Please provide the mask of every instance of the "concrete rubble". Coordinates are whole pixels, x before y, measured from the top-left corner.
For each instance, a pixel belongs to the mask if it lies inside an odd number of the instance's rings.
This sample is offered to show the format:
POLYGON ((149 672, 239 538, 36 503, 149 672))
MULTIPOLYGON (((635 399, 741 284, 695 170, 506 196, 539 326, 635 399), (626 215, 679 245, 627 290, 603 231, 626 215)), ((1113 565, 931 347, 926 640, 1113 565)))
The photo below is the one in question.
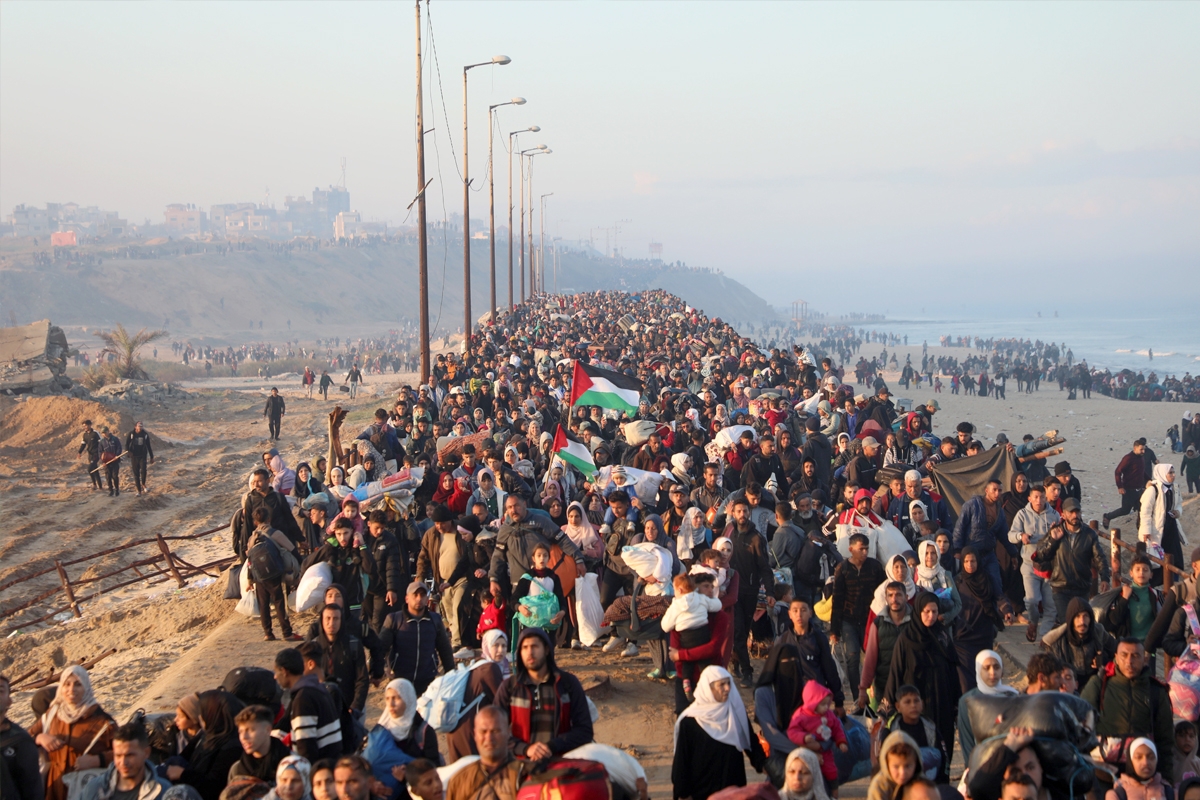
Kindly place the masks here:
POLYGON ((69 393, 78 388, 66 374, 69 358, 74 355, 61 328, 53 325, 48 319, 21 326, 0 328, 0 392, 11 394, 31 392, 41 394, 69 393))
POLYGON ((143 380, 124 379, 118 382, 103 386, 92 393, 93 398, 102 401, 114 401, 135 404, 165 404, 188 399, 191 394, 174 384, 143 380))

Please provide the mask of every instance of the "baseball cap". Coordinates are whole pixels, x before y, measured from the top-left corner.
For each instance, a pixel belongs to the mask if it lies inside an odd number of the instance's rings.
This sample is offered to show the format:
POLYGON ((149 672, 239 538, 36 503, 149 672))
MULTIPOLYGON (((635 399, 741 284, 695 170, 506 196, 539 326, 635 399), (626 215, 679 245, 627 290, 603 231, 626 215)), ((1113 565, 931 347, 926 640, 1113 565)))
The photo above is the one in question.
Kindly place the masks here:
POLYGON ((415 580, 409 584, 406 590, 406 596, 421 592, 428 594, 429 592, 428 586, 422 581, 415 580))
POLYGON ((878 441, 872 436, 866 436, 862 441, 862 447, 878 447, 879 445, 878 441))
POLYGON ((1074 498, 1068 498, 1063 503, 1062 508, 1064 512, 1069 511, 1079 511, 1081 508, 1079 501, 1074 498))
POLYGON ((932 408, 935 412, 940 410, 940 403, 936 400, 931 400, 925 404, 927 408, 932 408))

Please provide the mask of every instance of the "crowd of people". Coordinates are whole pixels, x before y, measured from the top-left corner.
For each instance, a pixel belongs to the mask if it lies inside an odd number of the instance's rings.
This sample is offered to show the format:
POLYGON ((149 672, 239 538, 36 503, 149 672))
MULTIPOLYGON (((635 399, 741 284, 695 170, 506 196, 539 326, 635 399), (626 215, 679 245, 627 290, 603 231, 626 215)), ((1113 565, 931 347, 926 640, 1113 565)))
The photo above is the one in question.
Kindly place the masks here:
MULTIPOLYGON (((968 797, 978 800, 1060 797, 1081 781, 1073 759, 1096 746, 1118 797, 1200 797, 1194 725, 1174 721, 1171 697, 1152 671, 1157 649, 1175 657, 1200 644, 1194 610, 1200 551, 1192 552, 1192 576, 1164 593, 1162 571, 1143 553, 1133 559, 1127 577, 1112 574, 1108 549, 1084 521, 1079 482, 1065 460, 1046 468, 1057 431, 986 449, 969 422, 941 426, 937 400, 899 411, 885 383, 856 395, 844 365, 799 347, 766 350, 664 291, 537 298, 474 333, 461 356, 438 354, 427 383, 405 387, 351 441, 355 457, 343 465, 318 455, 290 466, 279 445, 263 453, 230 528, 266 640, 285 640, 270 670, 243 668, 217 687, 183 697, 171 721, 135 719, 120 727, 102 711, 84 669, 66 669, 30 732, 49 761, 43 778, 15 771, 22 800, 71 798, 72 771, 104 770, 80 791, 95 798, 237 800, 251 798, 512 800, 569 760, 571 781, 596 779, 587 763, 601 763, 613 795, 646 798, 645 773, 628 755, 594 741, 594 713, 579 678, 560 665, 566 652, 594 646, 615 659, 650 652, 648 680, 669 682, 674 691, 673 797, 700 800, 748 783, 746 761, 787 800, 835 797, 840 783, 871 773, 870 798, 968 797), (995 637, 1013 623, 1047 647, 1026 666, 1029 699, 1005 684, 995 637), (608 398, 606 407, 571 402, 580 374, 609 375, 611 386, 637 386, 638 402, 608 398), (297 632, 285 597, 315 575, 324 575, 316 622, 297 632), (380 716, 368 726, 367 696, 386 682, 380 716), (996 703, 1005 703, 1022 724, 996 731, 996 703), (951 787, 956 745, 969 768, 951 787), (1053 727, 1070 713, 1081 721, 1068 732, 1053 727)), ((1150 555, 1182 551, 1184 536, 1174 470, 1137 453, 1143 471, 1117 469, 1150 555)))

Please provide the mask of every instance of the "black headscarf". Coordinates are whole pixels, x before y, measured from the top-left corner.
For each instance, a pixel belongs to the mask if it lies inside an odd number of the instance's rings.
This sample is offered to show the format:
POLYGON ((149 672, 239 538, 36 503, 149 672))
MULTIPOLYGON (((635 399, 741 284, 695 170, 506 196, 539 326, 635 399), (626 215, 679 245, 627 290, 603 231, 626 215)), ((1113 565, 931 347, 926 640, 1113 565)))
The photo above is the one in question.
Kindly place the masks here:
POLYGON ((1018 471, 1014 475, 1010 484, 1010 490, 1002 495, 1000 502, 1010 526, 1018 512, 1027 505, 1030 485, 1028 478, 1018 471), (1026 487, 1025 492, 1017 492, 1016 487, 1017 477, 1025 477, 1026 487))
POLYGON ((914 647, 924 649, 933 648, 931 652, 934 657, 951 658, 952 645, 947 630, 941 621, 935 619, 933 626, 925 626, 921 618, 921 611, 926 605, 939 603, 937 596, 931 592, 921 590, 914 599, 912 617, 909 625, 903 627, 900 637, 908 640, 914 647))
POLYGON ((802 694, 805 678, 799 664, 800 652, 796 646, 785 641, 775 645, 770 652, 763 670, 756 685, 760 687, 770 686, 774 690, 777 714, 776 719, 781 728, 789 723, 795 711, 802 703, 802 694))
POLYGON ((975 556, 977 567, 974 573, 967 573, 964 567, 954 578, 961 593, 964 589, 974 597, 985 609, 996 603, 994 595, 994 588, 990 578, 979 566, 980 560, 977 550, 972 546, 965 546, 961 552, 961 559, 964 563, 968 555, 975 556))
POLYGON ((1066 616, 1067 634, 1071 644, 1078 647, 1083 646, 1092 638, 1095 622, 1093 609, 1088 601, 1080 597, 1075 597, 1068 603, 1066 616), (1082 636, 1076 632, 1074 622, 1076 615, 1087 614, 1089 623, 1088 630, 1082 636))

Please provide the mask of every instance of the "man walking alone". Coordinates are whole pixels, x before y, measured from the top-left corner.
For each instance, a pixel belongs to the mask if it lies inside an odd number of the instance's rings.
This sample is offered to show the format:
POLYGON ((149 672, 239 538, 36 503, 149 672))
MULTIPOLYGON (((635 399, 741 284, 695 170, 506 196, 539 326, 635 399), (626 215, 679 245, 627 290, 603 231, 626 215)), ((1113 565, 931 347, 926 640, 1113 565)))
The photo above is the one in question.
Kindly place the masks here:
POLYGON ((1101 526, 1107 528, 1110 520, 1127 515, 1133 510, 1140 508, 1140 500, 1147 481, 1146 475, 1145 456, 1147 441, 1143 438, 1135 441, 1131 452, 1126 454, 1119 463, 1114 473, 1116 486, 1121 497, 1121 506, 1116 510, 1105 513, 1102 517, 1101 526))
POLYGON ((269 429, 269 435, 271 439, 276 441, 279 439, 281 422, 282 417, 285 413, 285 402, 275 386, 270 389, 270 395, 267 399, 263 416, 268 419, 269 429))

